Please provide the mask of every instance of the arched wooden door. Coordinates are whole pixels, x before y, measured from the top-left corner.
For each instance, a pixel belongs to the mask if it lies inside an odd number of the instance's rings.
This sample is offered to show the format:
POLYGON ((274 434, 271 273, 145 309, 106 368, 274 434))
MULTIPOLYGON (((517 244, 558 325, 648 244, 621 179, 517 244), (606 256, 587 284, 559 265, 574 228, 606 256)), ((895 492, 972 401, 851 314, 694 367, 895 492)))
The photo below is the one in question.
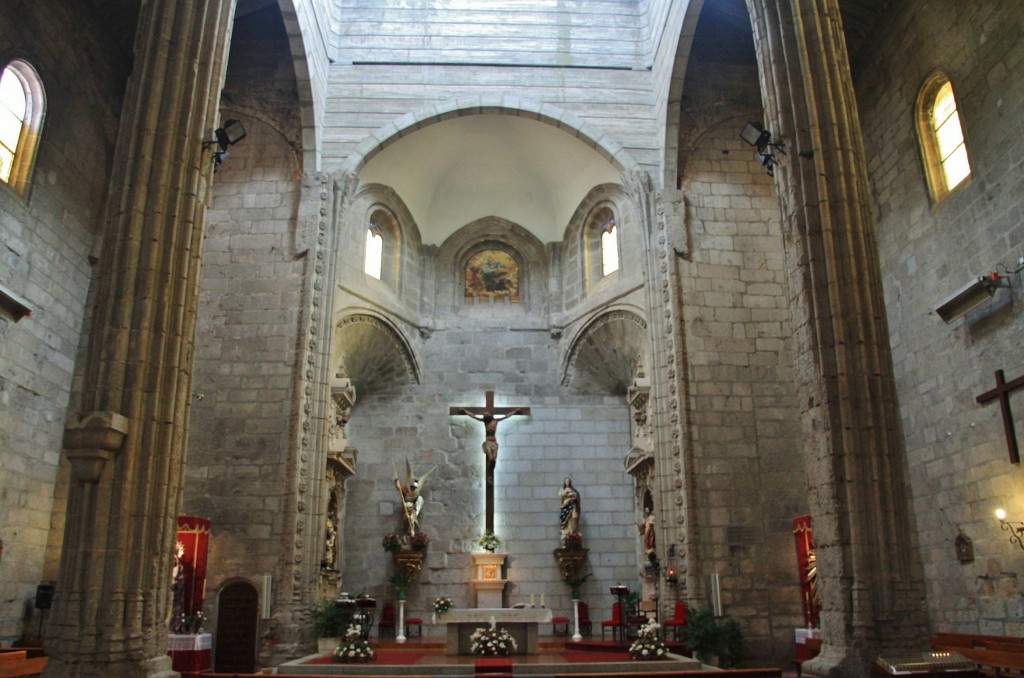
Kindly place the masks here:
POLYGON ((218 603, 215 654, 215 671, 223 673, 255 673, 256 657, 258 608, 258 592, 254 586, 246 582, 236 582, 226 586, 220 593, 218 603))

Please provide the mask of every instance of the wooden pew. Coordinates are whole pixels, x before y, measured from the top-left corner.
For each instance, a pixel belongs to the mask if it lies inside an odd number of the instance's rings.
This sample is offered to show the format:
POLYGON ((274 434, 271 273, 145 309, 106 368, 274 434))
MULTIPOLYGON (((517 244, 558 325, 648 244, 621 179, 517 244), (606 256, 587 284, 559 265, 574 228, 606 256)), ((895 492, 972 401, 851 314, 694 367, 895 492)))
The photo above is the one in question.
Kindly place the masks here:
POLYGON ((1024 638, 996 636, 977 634, 939 633, 932 637, 931 646, 933 650, 943 650, 957 652, 972 662, 986 675, 997 676, 1024 676, 1024 638))
POLYGON ((641 674, 635 673, 598 672, 578 673, 562 673, 554 674, 555 678, 637 678, 637 676, 663 678, 781 678, 783 670, 776 668, 763 668, 761 669, 731 669, 667 671, 646 671, 641 674))
POLYGON ((47 662, 47 657, 39 657, 29 658, 26 650, 5 650, 0 652, 0 678, 22 678, 28 676, 35 676, 41 674, 47 662))

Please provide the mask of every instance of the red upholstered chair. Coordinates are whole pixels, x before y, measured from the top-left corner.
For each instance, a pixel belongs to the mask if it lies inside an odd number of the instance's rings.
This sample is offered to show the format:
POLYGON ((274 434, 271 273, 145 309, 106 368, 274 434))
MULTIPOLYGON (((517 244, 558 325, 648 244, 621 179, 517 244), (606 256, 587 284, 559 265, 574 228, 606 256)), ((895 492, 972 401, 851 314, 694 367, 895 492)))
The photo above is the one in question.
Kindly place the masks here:
POLYGON ((565 616, 553 616, 551 620, 552 626, 552 636, 565 635, 569 635, 570 618, 565 616))
POLYGON ((411 627, 415 626, 417 630, 416 636, 422 636, 422 618, 409 617, 405 619, 406 634, 405 632, 406 637, 412 637, 411 627))
POLYGON ((606 628, 612 628, 613 640, 618 639, 618 632, 622 623, 622 607, 620 603, 617 602, 613 604, 612 611, 612 619, 603 621, 601 622, 602 636, 602 640, 604 640, 605 632, 606 628))
POLYGON ((679 601, 675 605, 674 615, 672 618, 665 620, 662 624, 665 634, 667 634, 668 630, 672 628, 674 640, 679 640, 680 630, 684 628, 687 624, 687 616, 688 608, 687 603, 679 601))
POLYGON ((395 623, 395 610, 393 605, 388 603, 383 606, 381 616, 378 625, 378 635, 380 638, 384 638, 384 630, 389 630, 392 637, 395 637, 396 632, 395 623))
POLYGON ((591 636, 592 634, 592 622, 589 617, 589 610, 588 605, 584 602, 580 601, 578 604, 579 618, 579 627, 582 635, 591 636))

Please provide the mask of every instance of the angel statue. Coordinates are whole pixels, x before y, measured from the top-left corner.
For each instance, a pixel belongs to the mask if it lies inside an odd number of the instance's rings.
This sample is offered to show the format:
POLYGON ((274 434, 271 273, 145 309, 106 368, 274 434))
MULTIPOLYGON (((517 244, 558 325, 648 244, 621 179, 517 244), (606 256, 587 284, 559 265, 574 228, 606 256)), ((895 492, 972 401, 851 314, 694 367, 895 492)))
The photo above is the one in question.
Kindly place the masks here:
POLYGON ((415 536, 419 524, 418 518, 424 502, 422 495, 423 488, 427 479, 436 468, 436 465, 419 478, 415 478, 410 463, 407 458, 406 463, 406 477, 404 485, 399 479, 397 469, 395 469, 394 483, 402 498, 403 511, 409 536, 415 536))

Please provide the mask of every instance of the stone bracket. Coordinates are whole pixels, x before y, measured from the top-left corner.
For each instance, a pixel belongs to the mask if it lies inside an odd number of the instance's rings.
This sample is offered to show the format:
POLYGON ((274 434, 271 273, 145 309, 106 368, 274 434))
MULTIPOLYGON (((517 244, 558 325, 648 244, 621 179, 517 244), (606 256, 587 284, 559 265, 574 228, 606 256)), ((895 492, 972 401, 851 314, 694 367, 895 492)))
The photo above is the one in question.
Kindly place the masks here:
POLYGON ((107 463, 113 459, 121 449, 129 427, 129 419, 119 413, 108 411, 95 411, 74 416, 69 422, 65 429, 63 442, 67 457, 72 466, 72 475, 77 481, 85 483, 97 483, 107 463))

